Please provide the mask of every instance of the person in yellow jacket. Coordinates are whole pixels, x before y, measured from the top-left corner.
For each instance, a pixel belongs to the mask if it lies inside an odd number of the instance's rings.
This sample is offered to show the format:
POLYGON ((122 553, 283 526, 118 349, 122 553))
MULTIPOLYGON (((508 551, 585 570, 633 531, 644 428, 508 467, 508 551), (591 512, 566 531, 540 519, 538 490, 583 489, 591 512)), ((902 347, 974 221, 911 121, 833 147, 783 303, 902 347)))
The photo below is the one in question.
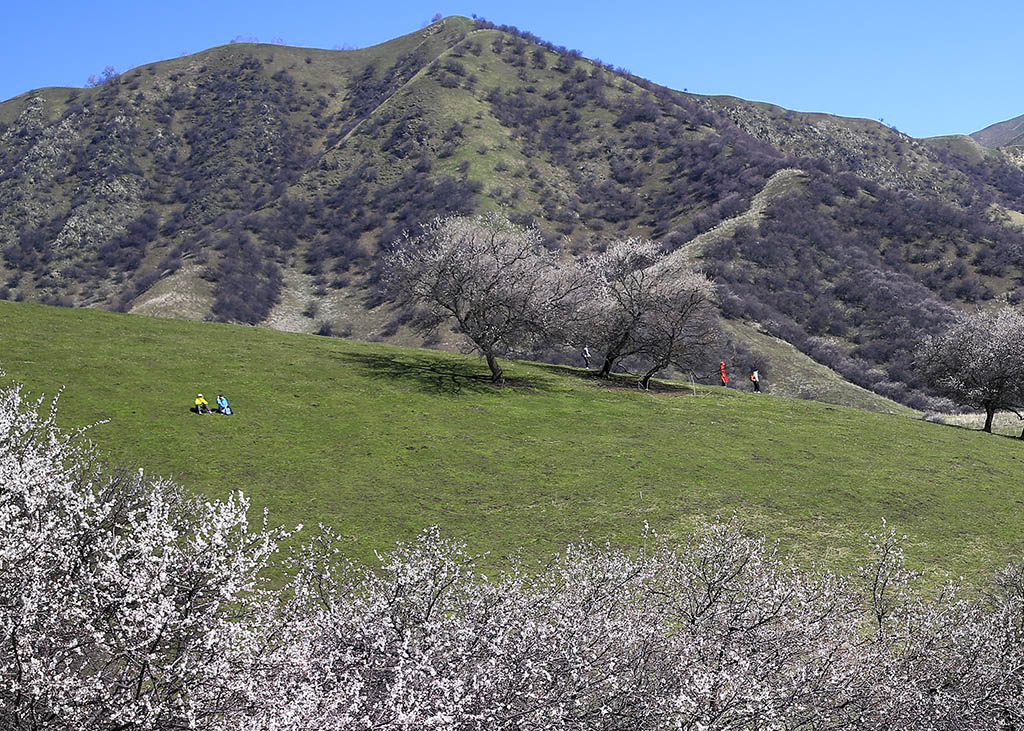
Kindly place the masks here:
POLYGON ((206 399, 204 398, 202 393, 199 393, 195 401, 195 406, 198 414, 211 413, 209 405, 206 399))

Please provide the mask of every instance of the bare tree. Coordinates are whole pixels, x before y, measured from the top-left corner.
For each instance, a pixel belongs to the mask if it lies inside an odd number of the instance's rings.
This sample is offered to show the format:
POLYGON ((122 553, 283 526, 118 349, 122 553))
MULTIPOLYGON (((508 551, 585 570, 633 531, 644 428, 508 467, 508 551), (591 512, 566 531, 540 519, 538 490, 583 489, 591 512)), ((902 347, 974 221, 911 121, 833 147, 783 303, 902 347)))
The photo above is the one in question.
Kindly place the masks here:
POLYGON ((941 335, 928 338, 923 344, 918 361, 937 387, 959 404, 984 410, 986 414, 984 431, 991 432, 994 414, 998 411, 1011 411, 1018 414, 1024 403, 1024 316, 1009 306, 995 312, 980 312, 962 315, 941 335))
POLYGON ((605 356, 600 376, 607 377, 617 362, 638 352, 636 333, 646 310, 649 281, 649 268, 660 256, 658 245, 638 237, 611 244, 605 252, 590 262, 592 292, 585 304, 586 313, 580 338, 583 342, 592 342, 604 351, 605 356))
POLYGON ((504 374, 496 358, 520 353, 544 340, 574 312, 572 297, 581 288, 581 280, 571 268, 561 266, 557 258, 543 247, 540 232, 512 224, 503 217, 491 214, 469 218, 453 217, 438 219, 423 226, 418 235, 405 234, 385 260, 385 287, 398 301, 417 307, 414 323, 422 332, 432 331, 444 322, 454 320, 456 327, 486 359, 494 382, 501 383, 504 374))
POLYGON ((638 357, 643 364, 642 385, 646 388, 654 374, 671 365, 685 371, 693 368, 718 338, 713 283, 702 274, 667 258, 656 243, 635 237, 615 243, 591 263, 592 292, 584 307, 583 327, 578 337, 603 349, 605 356, 600 375, 607 378, 616 363, 630 357, 638 357))
POLYGON ((90 87, 94 87, 102 85, 116 78, 120 75, 112 65, 106 65, 99 76, 93 74, 88 77, 87 85, 90 87))
POLYGON ((704 358, 710 348, 719 341, 720 332, 715 312, 715 294, 712 282, 699 272, 661 264, 658 276, 663 281, 657 289, 644 324, 641 353, 646 359, 646 370, 641 377, 641 385, 647 389, 651 376, 672 365, 682 372, 690 371, 704 358))

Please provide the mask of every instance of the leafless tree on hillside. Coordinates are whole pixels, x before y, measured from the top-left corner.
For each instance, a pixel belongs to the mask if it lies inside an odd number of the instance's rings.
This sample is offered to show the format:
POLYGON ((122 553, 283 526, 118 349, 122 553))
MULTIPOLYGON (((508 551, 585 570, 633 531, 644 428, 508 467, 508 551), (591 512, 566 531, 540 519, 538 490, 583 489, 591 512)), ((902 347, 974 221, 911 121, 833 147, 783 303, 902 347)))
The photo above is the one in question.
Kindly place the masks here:
POLYGON ((594 344, 606 354, 600 375, 607 378, 616 363, 628 357, 639 357, 645 366, 640 383, 646 388, 653 375, 671 365, 683 371, 691 370, 717 341, 719 332, 715 315, 715 296, 713 283, 701 273, 667 258, 655 242, 634 237, 613 244, 590 264, 592 293, 584 306, 583 324, 580 339, 594 344))
POLYGON ((1024 315, 1008 306, 996 312, 980 312, 962 315, 941 335, 928 338, 923 344, 918 361, 937 386, 956 402, 966 406, 983 409, 986 415, 984 431, 991 432, 994 414, 998 411, 1011 411, 1018 414, 1024 404, 1024 315))
POLYGON ((440 218, 423 226, 418 235, 405 234, 385 260, 385 287, 396 300, 418 308, 414 322, 420 331, 430 332, 446 321, 454 320, 458 331, 486 358, 494 383, 503 381, 503 371, 496 358, 522 352, 547 338, 575 315, 574 296, 583 286, 575 268, 562 266, 557 257, 542 246, 542 238, 537 230, 514 225, 504 218, 493 214, 469 218, 457 217, 440 218))

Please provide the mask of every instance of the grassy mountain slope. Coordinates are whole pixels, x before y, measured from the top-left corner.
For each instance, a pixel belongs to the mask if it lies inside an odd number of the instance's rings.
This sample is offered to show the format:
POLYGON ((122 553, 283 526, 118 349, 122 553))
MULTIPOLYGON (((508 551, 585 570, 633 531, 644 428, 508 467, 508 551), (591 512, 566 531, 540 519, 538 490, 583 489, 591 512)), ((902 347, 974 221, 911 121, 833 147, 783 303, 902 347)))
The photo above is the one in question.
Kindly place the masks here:
POLYGON ((1020 473, 1024 455, 1020 441, 902 417, 714 387, 667 386, 646 394, 629 386, 608 388, 576 369, 527 363, 510 365, 511 387, 496 390, 486 382, 486 366, 473 357, 211 323, 200 323, 0 302, 0 360, 9 378, 23 381, 34 394, 54 394, 62 385, 60 420, 68 428, 107 419, 88 433, 105 453, 129 467, 142 466, 212 495, 241 487, 278 522, 329 523, 349 537, 351 554, 363 556, 434 523, 498 557, 522 545, 529 556, 544 556, 580 536, 630 543, 638 540, 645 520, 662 534, 683 534, 699 518, 736 511, 756 527, 780 538, 804 560, 821 559, 846 567, 863 554, 862 532, 877 529, 883 516, 911 536, 913 557, 933 569, 972 571, 993 566, 1024 547, 1020 473), (210 397, 222 389, 231 400, 237 415, 200 417, 187 411, 198 389, 210 397))
POLYGON ((774 395, 790 398, 812 399, 820 402, 909 417, 918 417, 921 413, 871 391, 851 383, 833 370, 817 362, 784 340, 772 336, 747 323, 731 319, 723 324, 724 331, 729 338, 747 345, 758 353, 763 364, 760 370, 762 374, 771 379, 771 391, 774 395))
POLYGON ((992 148, 1004 147, 1014 145, 1024 145, 1024 114, 1018 117, 991 125, 977 132, 971 134, 972 138, 984 146, 992 148))
POLYGON ((940 328, 958 308, 1020 302, 1024 293, 1024 159, 1011 148, 990 151, 966 137, 915 140, 877 122, 795 112, 729 97, 702 97, 669 90, 518 31, 451 17, 411 34, 359 51, 327 51, 238 43, 132 70, 92 90, 43 89, 0 104, 0 298, 259 324, 281 329, 411 343, 404 315, 382 303, 377 288, 379 253, 402 231, 439 215, 499 208, 517 222, 535 224, 566 257, 599 250, 612 238, 637 234, 657 238, 666 249, 696 258, 719 281, 725 316, 780 337, 857 384, 923 409, 930 404, 928 386, 915 375, 911 355, 916 338, 940 328))

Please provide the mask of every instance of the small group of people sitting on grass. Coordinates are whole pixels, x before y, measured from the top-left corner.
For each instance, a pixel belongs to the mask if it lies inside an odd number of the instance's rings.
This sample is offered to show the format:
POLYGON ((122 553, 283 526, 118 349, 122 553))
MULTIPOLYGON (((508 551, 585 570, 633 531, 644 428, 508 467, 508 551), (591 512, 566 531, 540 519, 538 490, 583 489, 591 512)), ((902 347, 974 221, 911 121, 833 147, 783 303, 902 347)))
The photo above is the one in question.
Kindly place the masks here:
MULTIPOLYGON (((212 412, 208 402, 200 392, 195 399, 195 411, 200 414, 208 414, 212 412)), ((223 394, 219 394, 216 400, 218 407, 218 413, 225 415, 231 415, 233 412, 227 399, 223 394)))

